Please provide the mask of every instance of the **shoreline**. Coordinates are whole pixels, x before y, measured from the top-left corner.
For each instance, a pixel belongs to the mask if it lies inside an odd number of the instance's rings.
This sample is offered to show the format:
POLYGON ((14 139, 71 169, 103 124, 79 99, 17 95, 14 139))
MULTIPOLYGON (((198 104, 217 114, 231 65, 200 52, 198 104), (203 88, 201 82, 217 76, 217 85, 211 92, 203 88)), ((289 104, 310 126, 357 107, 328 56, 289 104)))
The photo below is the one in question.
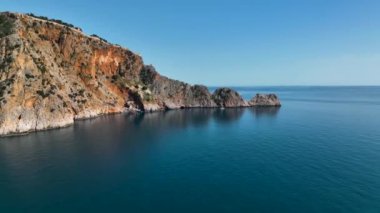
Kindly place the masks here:
POLYGON ((149 113, 156 113, 170 111, 188 110, 195 109, 219 109, 223 110, 227 109, 258 108, 279 108, 282 106, 280 105, 278 106, 247 106, 225 107, 218 107, 220 106, 212 107, 186 107, 182 108, 166 109, 162 110, 146 111, 130 110, 128 109, 122 112, 118 112, 104 113, 94 116, 78 118, 76 119, 71 123, 66 125, 53 127, 46 128, 42 129, 25 131, 26 132, 14 132, 7 134, 0 134, 0 138, 20 137, 28 135, 32 133, 36 133, 45 131, 61 129, 66 128, 73 126, 76 122, 81 121, 85 121, 102 117, 121 114, 128 114, 133 113, 138 114, 138 113, 142 114, 149 113))

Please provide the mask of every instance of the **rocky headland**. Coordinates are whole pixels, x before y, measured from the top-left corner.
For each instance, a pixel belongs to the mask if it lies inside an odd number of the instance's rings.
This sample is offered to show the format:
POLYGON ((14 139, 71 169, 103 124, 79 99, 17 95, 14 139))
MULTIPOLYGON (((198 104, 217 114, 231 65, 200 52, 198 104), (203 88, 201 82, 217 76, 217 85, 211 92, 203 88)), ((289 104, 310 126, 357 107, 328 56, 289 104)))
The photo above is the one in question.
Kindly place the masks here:
POLYGON ((32 14, 22 14, 5 12, 0 14, 0 135, 18 134, 70 125, 76 120, 98 116, 103 114, 118 113, 130 111, 139 111, 143 112, 173 109, 195 108, 281 106, 277 96, 273 94, 266 95, 258 94, 249 101, 244 100, 237 92, 229 88, 219 88, 212 95, 206 86, 198 85, 192 85, 160 75, 152 65, 144 65, 142 57, 123 47, 112 44, 96 35, 89 36, 83 33, 81 29, 65 22, 44 17, 39 17, 32 14))

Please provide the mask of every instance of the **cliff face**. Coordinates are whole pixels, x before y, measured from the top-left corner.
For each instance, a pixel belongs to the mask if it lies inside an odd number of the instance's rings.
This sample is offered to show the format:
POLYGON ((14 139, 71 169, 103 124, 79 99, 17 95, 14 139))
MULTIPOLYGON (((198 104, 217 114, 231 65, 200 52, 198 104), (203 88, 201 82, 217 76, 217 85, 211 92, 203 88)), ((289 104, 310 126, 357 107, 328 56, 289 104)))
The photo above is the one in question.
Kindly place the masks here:
MULTIPOLYGON (((22 14, 6 13, 0 13, 0 135, 25 132, 65 126, 73 123, 75 119, 79 119, 97 116, 101 114, 117 113, 129 110, 151 111, 158 110, 194 107, 215 107, 220 106, 205 86, 197 85, 191 85, 162 76, 156 72, 153 66, 145 66, 141 57, 127 49, 109 43, 103 39, 95 36, 86 36, 80 29, 60 23, 55 20, 51 21, 22 14)), ((234 102, 228 101, 230 107, 234 106, 234 102)))
POLYGON ((105 113, 121 112, 125 110, 124 106, 127 100, 132 100, 129 87, 135 87, 132 83, 139 73, 143 66, 142 58, 128 50, 106 43, 96 38, 87 37, 79 31, 62 25, 24 15, 2 14, 3 19, 11 23, 11 32, 0 38, 0 44, 1 48, 0 59, 2 69, 0 73, 1 103, 0 134, 5 134, 13 132, 22 132, 63 126, 73 123, 73 119, 85 118, 105 113))
POLYGON ((153 66, 145 66, 141 72, 140 77, 142 84, 147 86, 147 90, 151 93, 150 94, 151 99, 144 101, 145 110, 168 109, 173 109, 195 107, 215 107, 217 106, 213 100, 211 95, 206 87, 201 85, 196 85, 192 86, 183 82, 178 81, 170 79, 166 77, 159 75, 156 71, 153 66))

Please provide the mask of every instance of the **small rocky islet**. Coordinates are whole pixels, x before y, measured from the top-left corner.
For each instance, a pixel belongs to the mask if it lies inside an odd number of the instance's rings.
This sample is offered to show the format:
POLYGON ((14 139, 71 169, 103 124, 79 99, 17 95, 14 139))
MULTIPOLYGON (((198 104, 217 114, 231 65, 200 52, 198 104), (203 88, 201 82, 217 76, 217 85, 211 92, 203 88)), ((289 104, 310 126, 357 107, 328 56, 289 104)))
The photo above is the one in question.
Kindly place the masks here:
POLYGON ((281 106, 280 102, 275 94, 258 94, 249 101, 244 100, 237 92, 229 88, 218 88, 212 95, 206 86, 189 84, 168 78, 159 74, 152 65, 145 65, 141 56, 129 50, 118 45, 112 44, 96 35, 89 36, 84 34, 81 29, 63 21, 27 14, 4 12, 0 14, 0 135, 22 134, 33 131, 63 127, 73 124, 75 120, 89 118, 105 114, 133 111, 148 112, 172 109, 195 108, 218 108, 276 106, 281 106))

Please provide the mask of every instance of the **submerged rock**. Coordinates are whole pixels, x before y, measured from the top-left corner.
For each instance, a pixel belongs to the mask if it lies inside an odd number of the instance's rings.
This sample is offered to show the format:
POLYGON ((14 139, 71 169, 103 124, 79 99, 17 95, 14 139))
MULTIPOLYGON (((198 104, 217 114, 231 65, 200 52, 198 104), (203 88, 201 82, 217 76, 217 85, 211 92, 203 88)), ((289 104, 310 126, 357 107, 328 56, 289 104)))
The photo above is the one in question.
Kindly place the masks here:
POLYGON ((281 106, 280 100, 278 98, 275 94, 256 94, 256 96, 255 96, 249 101, 249 105, 252 106, 281 106))

